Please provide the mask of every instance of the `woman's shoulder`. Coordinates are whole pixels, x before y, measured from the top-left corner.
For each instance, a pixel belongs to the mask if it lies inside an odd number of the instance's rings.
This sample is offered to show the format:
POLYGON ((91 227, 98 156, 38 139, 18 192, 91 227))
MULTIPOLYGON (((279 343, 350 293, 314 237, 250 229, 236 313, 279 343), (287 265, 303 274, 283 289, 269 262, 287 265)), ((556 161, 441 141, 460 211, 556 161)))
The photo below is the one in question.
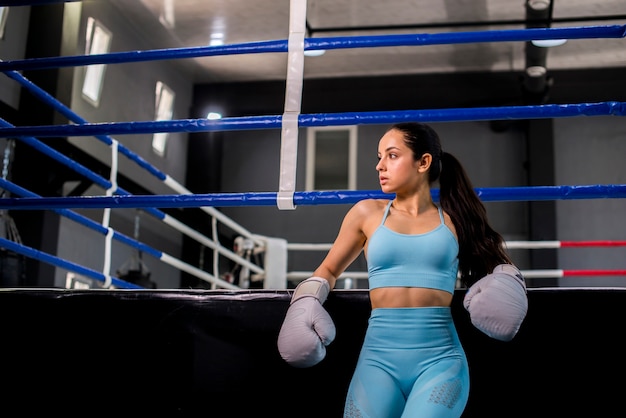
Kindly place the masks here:
POLYGON ((378 219, 381 217, 386 207, 390 200, 384 199, 364 199, 354 204, 349 213, 351 217, 360 219, 365 221, 373 218, 378 219))
POLYGON ((369 237, 380 223, 385 209, 390 200, 386 199, 364 199, 354 204, 346 217, 347 223, 358 226, 359 229, 368 237, 369 237))
POLYGON ((382 211, 384 211, 389 202, 389 199, 365 199, 356 203, 353 207, 353 209, 360 212, 369 213, 376 213, 382 211))

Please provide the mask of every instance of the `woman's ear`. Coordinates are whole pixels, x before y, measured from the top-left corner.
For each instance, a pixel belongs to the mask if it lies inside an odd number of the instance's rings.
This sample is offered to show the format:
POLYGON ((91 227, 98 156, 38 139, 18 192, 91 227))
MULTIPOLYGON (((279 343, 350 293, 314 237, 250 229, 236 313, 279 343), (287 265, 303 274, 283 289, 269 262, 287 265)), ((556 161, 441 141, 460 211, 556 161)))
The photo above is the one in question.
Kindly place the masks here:
POLYGON ((430 167, 432 163, 433 158, 431 154, 429 153, 424 153, 420 159, 418 163, 418 171, 422 172, 427 171, 430 167))

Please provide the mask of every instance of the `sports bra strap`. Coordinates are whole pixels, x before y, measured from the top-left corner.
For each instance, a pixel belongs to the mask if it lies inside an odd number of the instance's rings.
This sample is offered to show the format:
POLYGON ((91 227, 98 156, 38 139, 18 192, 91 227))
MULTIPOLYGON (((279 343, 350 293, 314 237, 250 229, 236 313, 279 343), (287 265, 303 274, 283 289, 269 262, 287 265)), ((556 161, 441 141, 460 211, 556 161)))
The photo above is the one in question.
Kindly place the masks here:
POLYGON ((380 223, 381 227, 384 223, 387 217, 391 206, 393 201, 391 199, 386 207, 384 214, 382 218, 381 225, 380 223))

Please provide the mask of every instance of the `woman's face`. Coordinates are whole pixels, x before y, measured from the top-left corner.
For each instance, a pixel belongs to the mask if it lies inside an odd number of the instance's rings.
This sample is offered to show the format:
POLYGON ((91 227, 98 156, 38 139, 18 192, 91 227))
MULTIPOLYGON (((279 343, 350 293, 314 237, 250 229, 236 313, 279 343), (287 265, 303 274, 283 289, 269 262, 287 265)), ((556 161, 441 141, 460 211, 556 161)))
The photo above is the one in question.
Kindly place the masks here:
POLYGON ((425 176, 420 174, 426 171, 421 169, 420 160, 416 161, 412 151, 405 143, 403 133, 397 130, 393 129, 384 134, 379 142, 378 149, 378 161, 376 168, 379 174, 379 181, 382 191, 386 193, 411 192, 416 189, 420 181, 424 181, 425 176))

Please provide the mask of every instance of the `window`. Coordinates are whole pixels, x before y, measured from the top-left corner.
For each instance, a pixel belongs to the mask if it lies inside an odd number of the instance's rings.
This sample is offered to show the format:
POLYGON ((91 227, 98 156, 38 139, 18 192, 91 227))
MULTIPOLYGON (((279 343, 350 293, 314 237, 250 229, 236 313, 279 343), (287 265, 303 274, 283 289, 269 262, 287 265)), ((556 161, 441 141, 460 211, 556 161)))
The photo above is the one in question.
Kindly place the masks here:
POLYGON ((7 20, 9 11, 9 7, 0 7, 0 39, 4 39, 4 34, 7 20))
MULTIPOLYGON (((173 113, 173 106, 175 95, 173 91, 166 85, 162 82, 158 81, 156 85, 155 98, 155 120, 171 120, 173 113)), ((166 145, 169 134, 168 132, 159 132, 153 134, 152 147, 153 151, 160 156, 164 156, 165 154, 166 145)))
MULTIPOLYGON (((86 55, 107 54, 109 51, 112 33, 106 28, 98 21, 90 17, 87 22, 86 43, 86 55)), ((94 64, 86 67, 85 76, 82 91, 83 97, 92 104, 97 107, 99 103, 103 82, 106 65, 102 64, 94 64)))
POLYGON ((356 182, 357 126, 348 127, 321 127, 309 128, 307 134, 306 189, 310 191, 315 190, 356 190, 356 182))

